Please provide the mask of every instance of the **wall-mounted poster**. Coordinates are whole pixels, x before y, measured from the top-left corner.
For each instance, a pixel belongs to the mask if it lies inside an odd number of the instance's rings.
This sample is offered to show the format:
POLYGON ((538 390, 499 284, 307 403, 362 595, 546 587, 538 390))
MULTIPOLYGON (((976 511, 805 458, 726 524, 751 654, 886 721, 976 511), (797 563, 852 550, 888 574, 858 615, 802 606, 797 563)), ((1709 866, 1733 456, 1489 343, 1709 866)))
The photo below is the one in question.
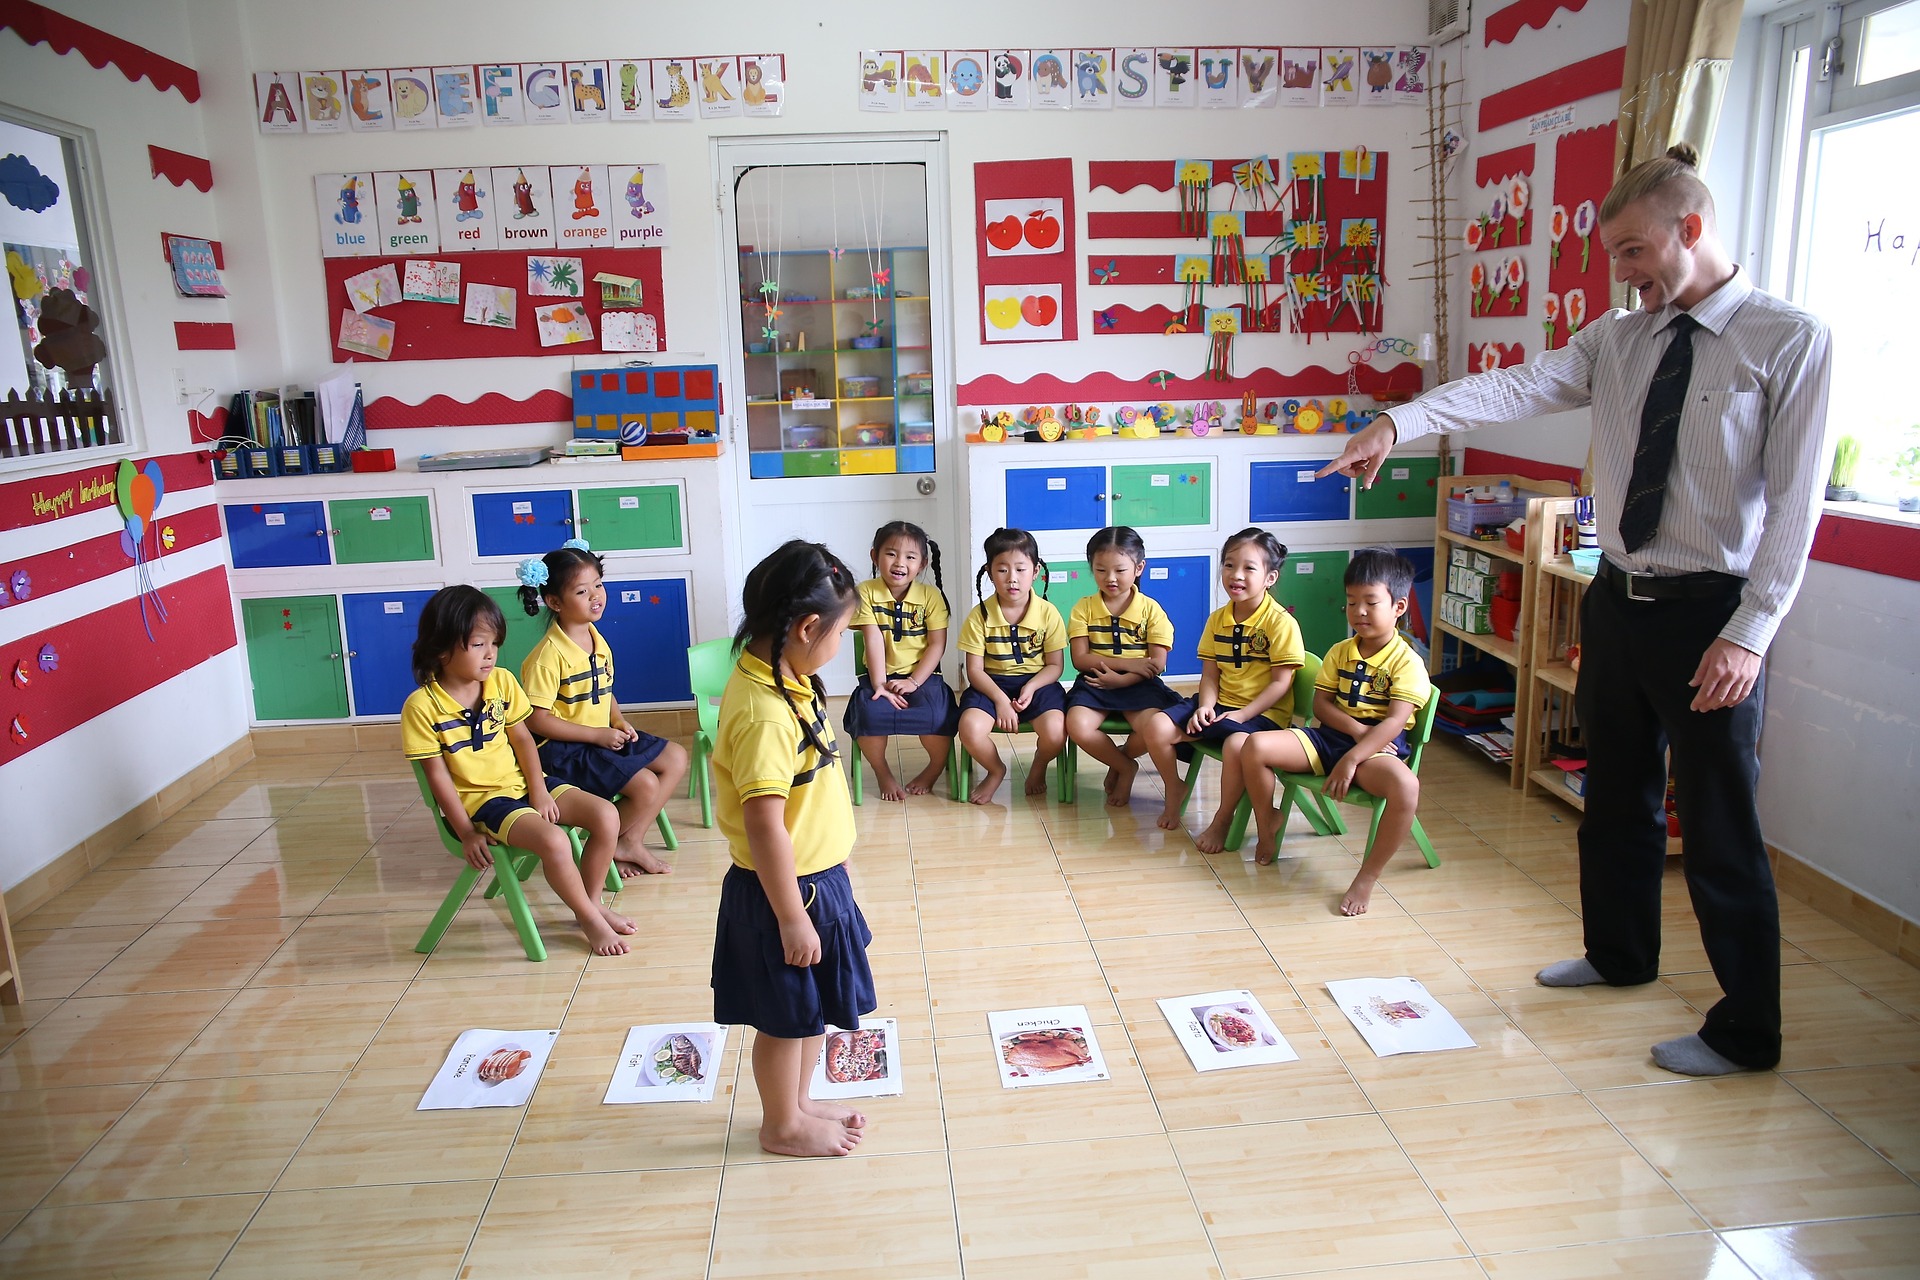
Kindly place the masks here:
POLYGON ((557 165, 550 169, 555 206, 554 223, 558 247, 570 249, 586 246, 605 245, 612 241, 611 218, 612 201, 607 167, 603 165, 557 165))
POLYGON ((744 115, 751 118, 770 118, 782 115, 787 91, 784 54, 760 54, 741 56, 741 93, 744 115))
POLYGON ((519 125, 525 123, 524 98, 520 83, 520 67, 516 64, 484 64, 476 67, 476 90, 482 124, 486 126, 519 125))
POLYGON ((433 76, 431 67, 392 69, 389 74, 396 130, 401 132, 434 130, 437 126, 437 116, 434 105, 433 76))
POLYGON ((693 59, 698 78, 697 102, 701 119, 734 118, 742 114, 742 89, 740 63, 736 57, 702 55, 693 59))
POLYGON ((350 131, 355 133, 390 132, 394 129, 391 101, 391 92, 388 72, 383 69, 348 70, 344 73, 347 104, 347 119, 350 131))
POLYGON ((664 247, 668 244, 667 202, 667 183, 664 165, 643 163, 630 165, 612 165, 607 167, 608 183, 613 192, 610 213, 613 247, 664 247))
POLYGON ((555 246, 554 215, 549 170, 544 167, 505 166, 491 169, 499 246, 504 249, 549 249, 555 246))
POLYGON ((564 63, 520 63, 520 77, 524 103, 524 119, 529 125, 564 124, 569 118, 564 63))
POLYGON ((697 118, 691 76, 692 58, 675 58, 653 59, 651 69, 654 116, 658 120, 685 121, 697 118))
POLYGON ((476 170, 470 167, 434 170, 437 216, 442 250, 446 252, 480 251, 498 248, 498 220, 490 172, 484 168, 476 170))
POLYGON ((1030 54, 1029 50, 997 49, 990 51, 989 74, 991 89, 990 106, 995 109, 1025 110, 1029 104, 1030 85, 1029 80, 1030 54))
POLYGON ((373 172, 323 173, 315 176, 315 196, 323 257, 369 256, 378 252, 380 235, 374 203, 373 172))
POLYGON ((381 238, 378 251, 382 256, 436 253, 440 248, 438 217, 434 206, 435 185, 431 169, 392 172, 375 172, 374 192, 381 238))

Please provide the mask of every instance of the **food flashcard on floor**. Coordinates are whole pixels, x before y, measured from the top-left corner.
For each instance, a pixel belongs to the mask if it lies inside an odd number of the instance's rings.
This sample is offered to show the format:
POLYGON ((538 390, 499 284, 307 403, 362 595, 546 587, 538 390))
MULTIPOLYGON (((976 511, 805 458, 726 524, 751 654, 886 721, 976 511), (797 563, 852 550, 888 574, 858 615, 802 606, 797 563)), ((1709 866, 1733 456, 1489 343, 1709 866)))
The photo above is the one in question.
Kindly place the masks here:
POLYGON ((1003 1088, 1010 1089, 1108 1079, 1110 1075, 1097 1041, 1091 1019, 1084 1006, 1067 1006, 991 1012, 987 1016, 1003 1088))
POLYGON ((1476 1047, 1473 1040, 1447 1010, 1418 981, 1408 976, 1388 979, 1361 979, 1327 982, 1327 990, 1378 1057, 1414 1052, 1431 1052, 1476 1047))
POLYGON ((517 1107, 527 1104, 548 1059, 559 1030, 520 1030, 472 1029, 462 1032, 419 1103, 417 1110, 517 1107))
POLYGON ((631 1027, 603 1102, 607 1104, 648 1103, 687 1101, 710 1102, 715 1097, 719 1066, 723 1059, 727 1028, 711 1021, 677 1024, 655 1024, 631 1027))
POLYGON ((1166 998, 1157 1002, 1196 1070, 1203 1072, 1228 1068, 1297 1061, 1299 1057, 1249 990, 1226 990, 1190 996, 1166 998))
POLYGON ((850 1031, 828 1026, 821 1055, 814 1069, 809 1089, 810 1096, 817 1100, 896 1096, 904 1092, 897 1019, 862 1019, 860 1028, 850 1031))

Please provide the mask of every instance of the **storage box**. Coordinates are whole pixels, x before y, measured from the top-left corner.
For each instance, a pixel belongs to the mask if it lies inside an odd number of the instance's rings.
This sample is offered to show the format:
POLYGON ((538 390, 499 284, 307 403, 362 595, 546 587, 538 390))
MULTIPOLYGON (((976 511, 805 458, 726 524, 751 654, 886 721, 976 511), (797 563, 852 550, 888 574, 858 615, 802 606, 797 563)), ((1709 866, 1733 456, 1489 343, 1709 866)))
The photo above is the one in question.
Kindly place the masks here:
POLYGON ((849 425, 840 430, 840 444, 842 448, 880 448, 894 445, 894 429, 890 423, 867 422, 849 425))
POLYGON ((392 471, 396 469, 396 457, 394 449, 363 449, 351 452, 349 456, 352 471, 359 473, 392 471))
POLYGON ((239 460, 241 478, 260 478, 269 477, 279 474, 276 467, 275 450, 263 447, 244 447, 234 451, 239 460))
POLYGON ((351 461, 349 451, 340 445, 328 443, 305 446, 312 454, 311 469, 314 473, 337 473, 349 470, 351 461))
POLYGON ((783 432, 783 446, 789 450, 810 450, 829 449, 835 446, 834 432, 831 427, 823 425, 799 425, 786 427, 783 432))
POLYGON ((1498 582, 1496 575, 1481 572, 1455 564, 1449 564, 1445 592, 1468 599, 1479 604, 1489 604, 1495 595, 1498 582))
POLYGON ((814 369, 787 369, 779 372, 780 398, 784 400, 815 398, 816 391, 823 385, 814 369))
POLYGON ((905 445, 931 445, 934 441, 934 427, 932 422, 903 422, 900 426, 900 444, 905 445))
POLYGON ((1462 632, 1475 635, 1492 633, 1492 627, 1489 606, 1454 593, 1445 593, 1440 601, 1440 615, 1442 622, 1462 632))
POLYGON ((212 454, 212 466, 216 480, 231 480, 243 478, 242 462, 238 450, 222 450, 212 454))
POLYGON ((840 397, 850 399, 869 398, 879 396, 880 379, 876 376, 858 375, 842 377, 840 381, 840 397))
POLYGON ((272 450, 274 457, 274 465, 277 475, 303 475, 311 472, 311 455, 306 446, 286 445, 276 447, 272 450))
POLYGON ((933 375, 929 373, 904 373, 899 377, 900 393, 906 395, 930 395, 933 388, 933 375))
POLYGON ((1459 566, 1481 574, 1494 574, 1494 556, 1462 546, 1453 546, 1450 550, 1449 563, 1453 566, 1459 566))
POLYGON ((1499 541, 1504 535, 1505 525, 1525 516, 1528 500, 1542 495, 1517 491, 1511 501, 1478 502, 1450 496, 1447 501, 1447 528, 1450 532, 1484 541, 1499 541))

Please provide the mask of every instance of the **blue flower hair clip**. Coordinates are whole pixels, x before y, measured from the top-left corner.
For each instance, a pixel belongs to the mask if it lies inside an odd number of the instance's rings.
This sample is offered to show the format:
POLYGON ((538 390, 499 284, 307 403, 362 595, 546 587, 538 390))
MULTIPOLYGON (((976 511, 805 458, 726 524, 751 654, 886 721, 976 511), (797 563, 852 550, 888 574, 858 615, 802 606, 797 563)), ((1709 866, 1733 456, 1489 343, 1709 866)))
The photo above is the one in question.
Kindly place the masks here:
POLYGON ((566 540, 562 545, 564 549, 572 549, 586 552, 591 550, 588 540, 577 537, 566 540))
POLYGON ((537 588, 544 586, 548 581, 550 575, 542 557, 528 557, 519 564, 517 571, 518 580, 524 587, 537 588))

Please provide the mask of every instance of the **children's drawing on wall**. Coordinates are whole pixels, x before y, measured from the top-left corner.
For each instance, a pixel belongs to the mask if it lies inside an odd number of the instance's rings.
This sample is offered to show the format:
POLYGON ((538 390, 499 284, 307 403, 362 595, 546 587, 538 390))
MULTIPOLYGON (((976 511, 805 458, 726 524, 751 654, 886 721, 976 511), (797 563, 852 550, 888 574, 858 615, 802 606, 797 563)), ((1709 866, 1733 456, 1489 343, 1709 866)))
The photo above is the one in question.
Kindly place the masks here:
POLYGON ((1070 109, 1073 104, 1073 89, 1069 81, 1068 69, 1071 64, 1071 50, 1037 49, 1032 51, 1031 76, 1032 87, 1030 105, 1037 109, 1070 109))
POLYGON ((740 58, 742 87, 741 94, 744 114, 749 117, 768 118, 782 116, 786 91, 784 54, 746 55, 740 58))
POLYGON ((694 59, 699 81, 698 109, 702 119, 735 118, 742 114, 740 62, 733 56, 703 57, 694 59))
POLYGON ((1248 48, 1239 50, 1241 87, 1241 106, 1259 108, 1274 106, 1278 100, 1279 82, 1277 74, 1281 52, 1276 48, 1248 48))
POLYGON ((1074 109, 1088 109, 1103 110, 1111 108, 1113 96, 1111 86, 1114 50, 1109 49, 1076 49, 1072 51, 1074 86, 1074 109))
POLYGON ((1116 106, 1123 108, 1148 108, 1154 106, 1155 49, 1148 47, 1118 47, 1115 51, 1114 95, 1116 106))
POLYGON ((582 262, 579 258, 532 255, 527 259, 527 292, 533 296, 580 297, 583 292, 582 262))
POLYGON ((900 82, 901 51, 862 50, 858 53, 858 105, 860 110, 874 112, 897 112, 902 110, 900 82))
POLYGON ((363 313, 379 306, 395 304, 403 300, 397 270, 392 263, 387 263, 350 277, 345 281, 348 302, 355 312, 363 313))
POLYGON ((1195 51, 1191 48, 1181 49, 1157 48, 1155 54, 1154 103, 1162 107, 1192 107, 1197 99, 1195 80, 1195 51))
POLYGON ((533 125, 566 123, 570 117, 567 96, 566 67, 560 63, 521 63, 520 78, 526 123, 533 125))
POLYGON ((607 62, 567 62, 565 66, 568 119, 575 123, 605 122, 609 117, 608 94, 609 68, 607 62))
POLYGON ((1203 108, 1218 109, 1240 107, 1239 68, 1239 50, 1235 48, 1200 48, 1196 53, 1197 89, 1197 105, 1203 108))
POLYGON ((463 322, 495 328, 510 329, 516 328, 517 291, 509 286, 478 283, 466 284, 463 322))
POLYGON ((1021 286, 995 285, 985 286, 983 302, 987 323, 985 339, 989 342, 1026 341, 1055 341, 1061 339, 1061 287, 1056 284, 1021 286))
POLYGON ((987 50, 959 50, 949 52, 948 76, 946 85, 947 107, 949 111, 983 111, 988 109, 991 93, 988 71, 989 57, 987 50))
POLYGON ((694 119, 696 112, 687 62, 677 58, 652 60, 651 73, 654 115, 656 119, 682 121, 694 119))
POLYGON ((1393 87, 1395 72, 1395 60, 1399 51, 1392 47, 1361 47, 1358 67, 1362 82, 1360 96, 1363 106, 1395 106, 1393 87))
POLYGON ((396 327, 393 321, 351 310, 341 312, 336 345, 341 349, 383 360, 391 356, 396 327))
POLYGON ((408 260, 402 284, 402 300, 461 305, 460 284, 461 269, 459 263, 425 260, 408 260))
POLYGON ((534 311, 540 343, 543 347, 591 342, 595 335, 584 305, 577 301, 566 303, 536 307, 534 311))
POLYGON ((1320 49, 1289 47, 1281 51, 1281 78, 1279 105, 1289 107, 1307 107, 1319 105, 1321 72, 1320 49))
POLYGON ((642 58, 614 59, 609 63, 612 95, 609 105, 610 119, 622 122, 644 122, 652 118, 651 85, 649 63, 642 58))
POLYGON ((382 69, 347 70, 343 73, 347 105, 347 121, 350 131, 356 133, 388 132, 393 130, 391 92, 387 70, 382 69))
POLYGON ((652 315, 639 311, 612 311, 603 313, 601 320, 601 347, 607 351, 651 353, 659 350, 657 323, 652 315))
POLYGON ((1348 107, 1356 104, 1359 99, 1360 72, 1360 50, 1353 47, 1321 48, 1320 105, 1328 107, 1348 107))
POLYGON ((991 51, 989 65, 991 85, 991 106, 996 109, 1025 110, 1029 104, 1030 87, 1027 72, 1030 62, 1029 50, 1000 49, 991 51))

